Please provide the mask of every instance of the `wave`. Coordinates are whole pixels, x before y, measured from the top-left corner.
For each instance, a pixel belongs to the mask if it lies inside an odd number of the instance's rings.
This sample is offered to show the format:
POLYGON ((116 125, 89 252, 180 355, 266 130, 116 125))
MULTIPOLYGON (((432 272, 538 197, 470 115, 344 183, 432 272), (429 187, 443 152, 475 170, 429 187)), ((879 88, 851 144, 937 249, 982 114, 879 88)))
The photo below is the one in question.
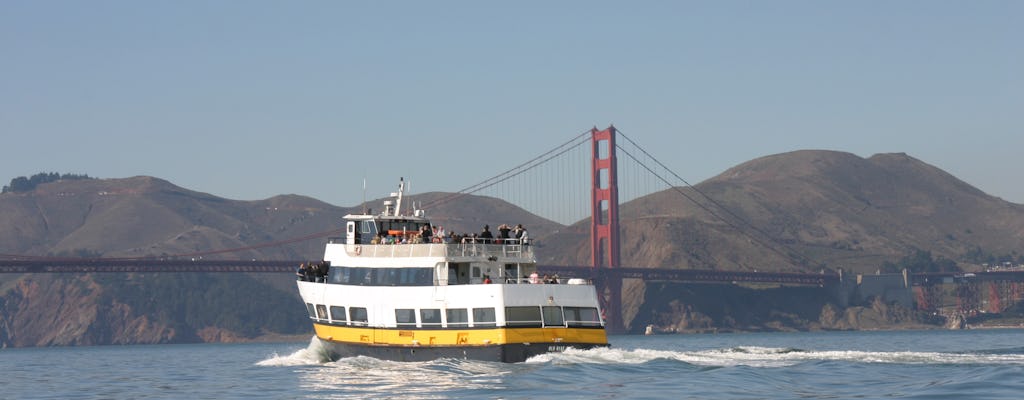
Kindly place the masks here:
POLYGON ((499 363, 457 359, 441 359, 419 362, 405 362, 384 360, 366 356, 360 356, 344 358, 331 362, 325 347, 318 337, 313 336, 307 347, 297 350, 290 354, 282 355, 275 353, 255 364, 259 366, 327 366, 344 369, 359 370, 385 369, 396 366, 413 367, 425 370, 436 370, 459 373, 498 373, 502 371, 499 363))
POLYGON ((319 338, 313 335, 309 344, 306 348, 298 350, 291 354, 282 356, 275 353, 267 359, 257 362, 256 365, 261 366, 288 366, 311 365, 317 365, 326 363, 330 361, 326 350, 319 338))
POLYGON ((906 351, 889 352, 845 350, 811 350, 792 348, 780 348, 749 346, 741 346, 732 348, 695 351, 691 352, 667 350, 606 348, 586 350, 568 350, 563 353, 550 353, 531 358, 527 363, 550 363, 561 364, 584 363, 606 363, 639 364, 662 360, 672 360, 703 367, 728 367, 737 366, 760 367, 784 367, 806 362, 833 361, 855 363, 956 365, 1024 365, 1024 355, 1014 349, 964 353, 924 352, 906 351))
POLYGON ((981 350, 973 351, 975 352, 985 354, 1024 354, 1024 347, 1014 347, 1010 348, 1004 348, 981 350))

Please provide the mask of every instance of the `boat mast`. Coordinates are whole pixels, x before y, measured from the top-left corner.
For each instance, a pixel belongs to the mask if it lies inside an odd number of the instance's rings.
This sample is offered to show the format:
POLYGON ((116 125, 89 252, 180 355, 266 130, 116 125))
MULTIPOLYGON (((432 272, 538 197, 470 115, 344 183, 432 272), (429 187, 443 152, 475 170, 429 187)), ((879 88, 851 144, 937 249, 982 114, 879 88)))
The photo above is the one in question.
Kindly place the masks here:
POLYGON ((396 202, 394 213, 395 217, 401 215, 400 212, 404 190, 404 177, 400 178, 399 188, 397 194, 391 194, 397 197, 396 202))

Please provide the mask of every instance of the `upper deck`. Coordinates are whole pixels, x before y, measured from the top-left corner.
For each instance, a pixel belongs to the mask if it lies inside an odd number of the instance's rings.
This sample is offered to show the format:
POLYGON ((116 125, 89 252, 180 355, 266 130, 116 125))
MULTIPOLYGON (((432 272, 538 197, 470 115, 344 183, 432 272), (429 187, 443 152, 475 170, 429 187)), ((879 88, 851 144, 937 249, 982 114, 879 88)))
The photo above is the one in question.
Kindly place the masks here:
POLYGON ((521 244, 519 240, 513 239, 504 240, 499 243, 426 243, 404 244, 349 244, 343 239, 332 239, 328 241, 325 260, 338 260, 342 258, 357 258, 361 257, 378 258, 404 258, 417 257, 442 258, 450 260, 471 259, 483 259, 493 261, 501 260, 509 262, 535 262, 533 246, 521 244))
POLYGON ((418 209, 407 215, 402 213, 402 202, 405 185, 401 178, 397 193, 392 193, 393 200, 384 200, 384 212, 375 215, 366 210, 360 214, 348 214, 344 218, 346 222, 345 236, 341 238, 328 238, 324 259, 333 263, 349 263, 360 264, 359 260, 405 259, 412 258, 432 258, 460 262, 535 263, 535 256, 529 240, 521 226, 517 225, 514 237, 508 237, 510 228, 503 231, 499 238, 483 235, 460 236, 450 233, 446 235, 444 229, 434 225, 426 218, 424 210, 418 209))

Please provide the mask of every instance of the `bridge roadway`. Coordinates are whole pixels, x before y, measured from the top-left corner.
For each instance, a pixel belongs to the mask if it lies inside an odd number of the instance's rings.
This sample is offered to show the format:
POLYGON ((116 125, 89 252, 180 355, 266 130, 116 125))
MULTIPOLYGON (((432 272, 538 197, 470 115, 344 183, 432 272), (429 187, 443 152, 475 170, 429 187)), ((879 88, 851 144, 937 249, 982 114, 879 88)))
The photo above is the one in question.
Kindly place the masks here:
MULTIPOLYGON (((46 258, 42 259, 0 259, 0 273, 110 273, 149 272, 172 273, 212 272, 293 273, 302 260, 273 261, 268 260, 150 259, 113 259, 46 258)), ((733 271, 678 269, 624 267, 612 268, 595 268, 587 266, 555 266, 539 265, 540 274, 558 274, 562 279, 571 277, 591 279, 630 278, 652 281, 732 283, 736 282, 792 284, 825 286, 838 284, 841 277, 837 274, 733 271)), ((1010 281, 1015 282, 1024 282, 1024 271, 992 271, 972 273, 951 272, 911 274, 909 278, 913 286, 923 286, 954 282, 1010 281)))
MULTIPOLYGON (((293 273, 302 260, 276 261, 253 260, 127 259, 65 259, 0 260, 0 273, 135 273, 156 272, 164 273, 217 272, 284 273, 293 273)), ((595 268, 587 266, 541 266, 537 269, 543 274, 557 274, 564 278, 572 277, 589 279, 634 278, 650 281, 729 282, 755 282, 815 285, 826 285, 838 282, 838 275, 795 273, 757 272, 636 268, 595 268)))

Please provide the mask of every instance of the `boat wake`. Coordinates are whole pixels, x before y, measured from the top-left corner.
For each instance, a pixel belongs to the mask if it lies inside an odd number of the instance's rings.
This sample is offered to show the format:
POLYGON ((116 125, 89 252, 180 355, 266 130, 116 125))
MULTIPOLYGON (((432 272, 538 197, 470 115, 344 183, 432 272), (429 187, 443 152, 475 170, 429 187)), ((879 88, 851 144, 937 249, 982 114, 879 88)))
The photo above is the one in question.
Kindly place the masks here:
POLYGON ((332 362, 329 358, 326 350, 319 338, 313 335, 307 347, 286 355, 272 354, 267 358, 255 364, 259 366, 325 366, 350 370, 386 370, 391 366, 403 366, 393 369, 408 372, 410 365, 415 369, 441 371, 466 374, 487 373, 502 373, 501 363, 445 358, 430 361, 416 362, 404 362, 384 360, 363 356, 344 358, 332 362))
MULTIPOLYGON (((832 361, 855 363, 905 364, 926 365, 1024 365, 1024 348, 985 350, 960 353, 901 351, 814 350, 751 346, 737 346, 737 347, 696 351, 676 351, 672 350, 604 348, 585 350, 569 349, 561 353, 548 353, 530 358, 525 364, 591 364, 626 365, 668 360, 704 367, 727 367, 740 366, 772 368, 789 366, 807 362, 832 361)), ((314 336, 307 347, 286 355, 275 354, 255 364, 261 366, 288 366, 333 364, 337 367, 359 369, 379 367, 383 364, 409 364, 364 357, 347 358, 331 363, 320 340, 314 336)), ((447 359, 417 363, 421 369, 432 370, 461 371, 467 373, 494 372, 492 363, 447 359)))
POLYGON ((902 352, 890 352, 843 350, 831 350, 827 351, 748 346, 687 352, 681 351, 642 349, 626 349, 606 348, 587 350, 568 350, 563 353, 550 353, 531 358, 528 363, 574 364, 579 363, 612 364, 639 364, 662 360, 671 360, 704 367, 728 367, 737 366, 760 367, 784 367, 808 362, 831 361, 859 363, 958 365, 1024 365, 1024 353, 998 350, 963 353, 921 352, 910 351, 902 352))
POLYGON ((285 366, 316 365, 323 364, 330 361, 328 357, 327 352, 319 338, 313 335, 309 344, 306 348, 298 350, 291 354, 282 356, 275 353, 267 359, 257 362, 256 365, 261 366, 285 366))

